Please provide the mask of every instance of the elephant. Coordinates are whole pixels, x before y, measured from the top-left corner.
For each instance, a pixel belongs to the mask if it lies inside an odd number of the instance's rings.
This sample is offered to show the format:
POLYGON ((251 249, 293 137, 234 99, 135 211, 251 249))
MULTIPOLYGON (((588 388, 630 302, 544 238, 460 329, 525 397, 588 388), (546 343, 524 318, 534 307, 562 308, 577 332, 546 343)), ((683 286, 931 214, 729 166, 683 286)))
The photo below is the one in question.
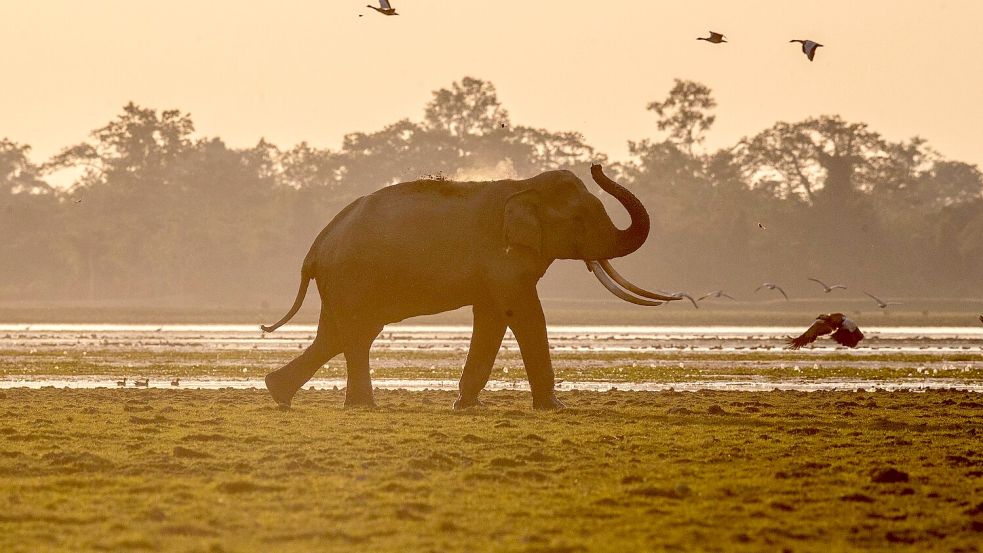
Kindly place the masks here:
POLYGON ((526 369, 535 409, 563 409, 556 396, 544 313, 536 285, 555 259, 582 260, 607 289, 628 302, 652 306, 682 298, 674 294, 648 291, 633 285, 616 272, 608 260, 630 254, 643 245, 650 231, 650 217, 639 199, 604 174, 599 164, 591 165, 592 179, 624 206, 632 220, 623 231, 612 222, 601 202, 572 171, 547 171, 529 179, 482 182, 459 182, 443 179, 426 179, 391 185, 357 199, 340 211, 316 237, 301 267, 301 283, 294 302, 284 318, 261 329, 270 333, 294 317, 305 299, 310 280, 315 280, 322 302, 316 336, 304 353, 265 377, 266 387, 278 405, 288 409, 295 394, 328 360, 343 352, 347 365, 346 407, 375 406, 369 368, 369 349, 385 325, 408 318, 472 306, 473 332, 454 407, 460 409, 481 405, 478 396, 487 383, 507 328, 513 331, 526 369))

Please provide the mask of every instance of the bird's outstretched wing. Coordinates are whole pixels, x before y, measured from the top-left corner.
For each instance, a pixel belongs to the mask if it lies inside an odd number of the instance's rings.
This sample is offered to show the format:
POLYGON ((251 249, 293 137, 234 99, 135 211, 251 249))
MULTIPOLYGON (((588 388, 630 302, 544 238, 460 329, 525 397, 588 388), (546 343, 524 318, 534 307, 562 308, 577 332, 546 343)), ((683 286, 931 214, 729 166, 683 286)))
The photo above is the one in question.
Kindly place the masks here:
POLYGON ((724 38, 724 35, 720 33, 712 31, 710 31, 710 38, 713 39, 720 39, 724 38))
POLYGON ((863 293, 871 298, 880 305, 884 304, 884 302, 880 299, 873 295, 865 291, 863 291, 863 293))
POLYGON ((818 279, 810 277, 806 280, 809 280, 815 282, 819 284, 825 289, 829 288, 826 284, 818 279))
POLYGON ((845 323, 845 325, 832 334, 832 338, 839 344, 852 348, 856 347, 859 342, 864 339, 864 335, 854 323, 850 329, 845 323))
MULTIPOLYGON (((693 304, 694 308, 699 308, 699 306, 692 296, 689 294, 685 292, 676 292, 674 295, 688 299, 692 304, 693 304)), ((983 319, 983 317, 980 318, 983 319)))
POLYGON ((764 288, 764 284, 760 285, 754 290, 754 292, 758 292, 763 286, 764 288))
POLYGON ((392 9, 389 0, 379 0, 381 8, 385 10, 389 10, 392 9))
POLYGON ((798 337, 789 339, 786 349, 796 350, 815 341, 820 336, 833 332, 834 328, 821 319, 817 319, 810 328, 798 337))
POLYGON ((837 284, 830 286, 830 289, 842 289, 846 290, 848 288, 844 285, 840 284, 837 284))
POLYGON ((779 286, 775 286, 775 290, 776 289, 783 295, 786 300, 790 299, 789 298, 786 292, 779 286))
POLYGON ((698 298, 697 301, 701 301, 713 295, 713 292, 709 292, 698 298))
POLYGON ((734 301, 736 301, 737 300, 733 297, 725 293, 721 292, 719 295, 723 297, 725 297, 734 301))
POLYGON ((815 45, 812 48, 808 50, 807 55, 809 61, 813 61, 817 49, 815 45))

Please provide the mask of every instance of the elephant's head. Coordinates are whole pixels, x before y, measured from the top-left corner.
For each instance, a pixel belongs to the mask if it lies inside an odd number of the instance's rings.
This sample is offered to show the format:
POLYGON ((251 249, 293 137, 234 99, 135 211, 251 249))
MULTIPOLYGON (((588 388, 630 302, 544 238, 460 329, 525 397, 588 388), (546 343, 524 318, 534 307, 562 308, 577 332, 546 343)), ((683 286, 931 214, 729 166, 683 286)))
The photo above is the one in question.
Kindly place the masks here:
POLYGON ((641 202, 626 189, 606 176, 599 165, 591 165, 591 176, 603 190, 616 198, 630 214, 631 222, 627 229, 619 229, 609 217, 600 200, 592 194, 578 177, 569 171, 550 171, 523 182, 528 186, 509 196, 505 203, 504 216, 505 241, 508 248, 522 248, 542 258, 547 264, 556 259, 581 259, 608 290, 626 301, 643 305, 658 305, 665 301, 679 300, 681 296, 646 291, 630 283, 615 271, 608 260, 630 254, 640 248, 647 238, 650 228, 649 216, 641 202), (633 296, 626 289, 643 297, 659 301, 650 301, 633 296))

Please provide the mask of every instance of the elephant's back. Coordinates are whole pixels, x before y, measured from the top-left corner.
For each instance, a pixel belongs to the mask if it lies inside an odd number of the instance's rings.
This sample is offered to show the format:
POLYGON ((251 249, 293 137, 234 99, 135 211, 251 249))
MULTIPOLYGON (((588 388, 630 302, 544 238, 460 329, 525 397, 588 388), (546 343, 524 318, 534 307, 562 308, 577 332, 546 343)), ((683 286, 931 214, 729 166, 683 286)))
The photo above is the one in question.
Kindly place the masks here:
MULTIPOLYGON (((376 301, 413 310, 412 302, 408 305, 405 300, 408 296, 419 298, 420 305, 432 305, 437 296, 448 306, 467 303, 475 287, 477 258, 496 218, 488 204, 494 203, 494 195, 487 185, 444 181, 416 181, 391 186, 358 199, 343 210, 318 237, 308 257, 313 274, 333 296, 345 298, 347 303, 376 301)), ((352 308, 367 309, 363 304, 352 308)))

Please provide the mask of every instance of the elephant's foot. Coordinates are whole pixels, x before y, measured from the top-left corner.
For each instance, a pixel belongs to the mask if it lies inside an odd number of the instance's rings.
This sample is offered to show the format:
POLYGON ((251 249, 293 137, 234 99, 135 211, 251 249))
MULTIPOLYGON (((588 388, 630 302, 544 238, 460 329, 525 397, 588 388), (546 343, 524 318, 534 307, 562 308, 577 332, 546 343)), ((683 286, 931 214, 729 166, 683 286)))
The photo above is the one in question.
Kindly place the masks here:
POLYGON ((551 392, 547 395, 541 396, 533 396, 533 408, 537 410, 549 410, 553 411, 565 409, 565 405, 554 396, 556 395, 551 392))
POLYGON ((353 393, 349 390, 346 394, 345 402, 344 404, 345 408, 376 408, 377 406, 374 401, 373 395, 370 393, 366 394, 362 393, 353 393))
POLYGON ((478 407, 482 407, 485 405, 475 396, 468 396, 460 395, 454 403, 453 408, 455 410, 462 410, 470 408, 478 407))
POLYGON ((275 379, 276 372, 267 375, 265 378, 266 387, 277 404, 279 408, 284 410, 290 408, 292 399, 297 389, 291 389, 284 386, 275 379))

